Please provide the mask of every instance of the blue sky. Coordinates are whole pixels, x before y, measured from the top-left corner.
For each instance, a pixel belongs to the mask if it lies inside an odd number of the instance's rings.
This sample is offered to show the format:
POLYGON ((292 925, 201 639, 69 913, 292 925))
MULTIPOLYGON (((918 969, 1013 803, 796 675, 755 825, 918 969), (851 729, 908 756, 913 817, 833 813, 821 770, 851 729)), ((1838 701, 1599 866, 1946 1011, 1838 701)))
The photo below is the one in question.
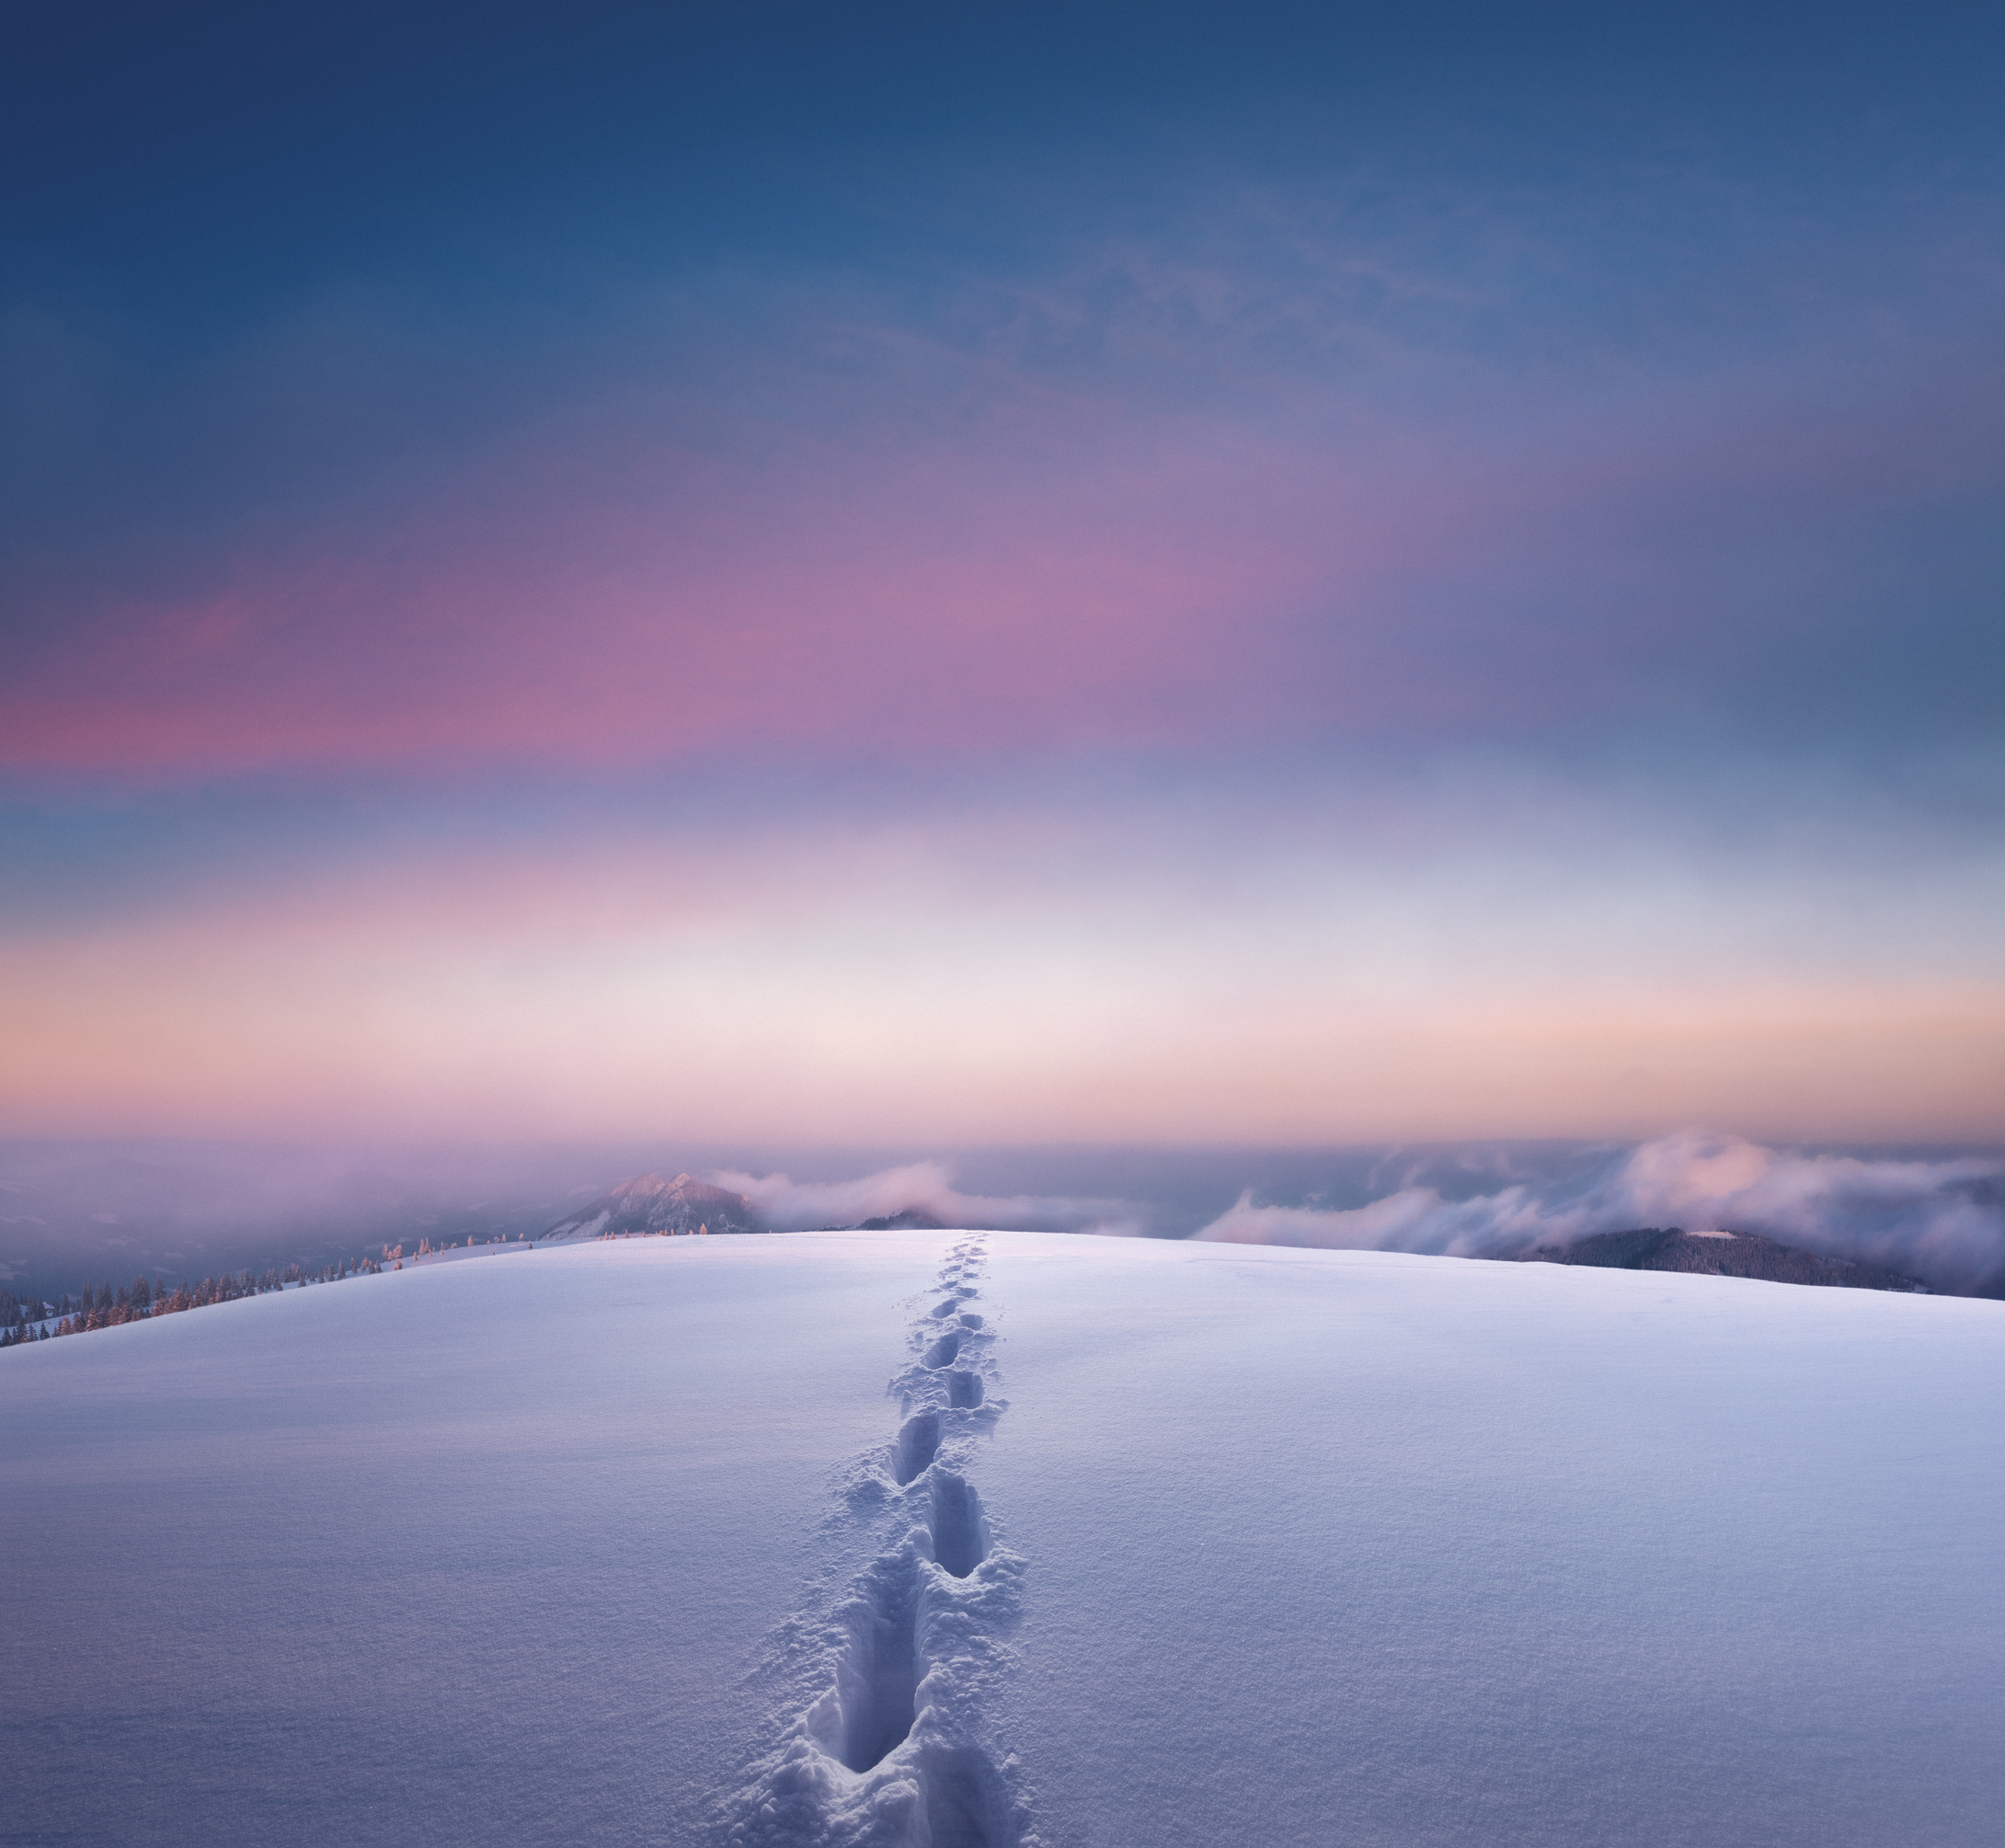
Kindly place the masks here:
POLYGON ((1956 1140, 1994 1136, 2005 1091, 2000 841, 2001 28, 1976 9, 1601 11, 742 7, 72 10, 28 23, 0 84, 0 1128, 16 1134, 666 1136, 884 1143, 1662 1135, 1695 1122, 1759 1137, 1956 1140))

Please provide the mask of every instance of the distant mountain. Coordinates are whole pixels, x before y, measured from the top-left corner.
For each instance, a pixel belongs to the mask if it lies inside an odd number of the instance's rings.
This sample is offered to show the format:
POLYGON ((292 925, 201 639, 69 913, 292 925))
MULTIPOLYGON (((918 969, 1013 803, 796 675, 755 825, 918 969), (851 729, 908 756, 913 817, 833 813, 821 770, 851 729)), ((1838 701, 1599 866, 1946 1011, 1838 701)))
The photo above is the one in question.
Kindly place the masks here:
POLYGON ((607 1234, 727 1233, 750 1233, 763 1229, 750 1202, 742 1195, 700 1181, 682 1172, 670 1180, 652 1173, 625 1181, 540 1234, 540 1242, 587 1239, 607 1234))
POLYGON ((868 1218, 852 1229, 868 1231, 917 1230, 936 1231, 947 1229, 946 1222, 923 1209, 907 1208, 891 1214, 868 1218))
POLYGON ((1742 1277, 1799 1284, 1923 1292, 1926 1287, 1916 1280, 1873 1265, 1813 1254, 1751 1233, 1713 1232, 1691 1234, 1675 1228, 1645 1228, 1593 1235, 1563 1246, 1541 1246, 1527 1255, 1527 1260, 1628 1269, 1742 1277))

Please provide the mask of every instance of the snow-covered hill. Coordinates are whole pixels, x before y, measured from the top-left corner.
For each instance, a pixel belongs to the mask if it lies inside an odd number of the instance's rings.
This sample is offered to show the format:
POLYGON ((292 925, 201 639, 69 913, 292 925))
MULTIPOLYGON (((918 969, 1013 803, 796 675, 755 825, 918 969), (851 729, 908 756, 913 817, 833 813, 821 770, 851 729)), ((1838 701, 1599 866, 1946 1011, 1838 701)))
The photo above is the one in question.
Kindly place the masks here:
POLYGON ((1923 1292, 1926 1288, 1915 1278, 1876 1265, 1799 1249, 1755 1234, 1724 1230, 1685 1232, 1678 1228, 1642 1228, 1589 1235, 1567 1245, 1540 1246, 1524 1255, 1530 1260, 1607 1268, 1744 1278, 1816 1287, 1857 1288, 1923 1292))
POLYGON ((2005 1605, 1995 1560, 2005 1504, 2005 1307, 1988 1303, 1619 1270, 1014 1234, 860 1233, 575 1245, 274 1295, 0 1354, 0 1635, 8 1840, 102 1843, 888 1843, 1110 1848, 1232 1844, 1978 1844, 2004 1813, 2005 1605))

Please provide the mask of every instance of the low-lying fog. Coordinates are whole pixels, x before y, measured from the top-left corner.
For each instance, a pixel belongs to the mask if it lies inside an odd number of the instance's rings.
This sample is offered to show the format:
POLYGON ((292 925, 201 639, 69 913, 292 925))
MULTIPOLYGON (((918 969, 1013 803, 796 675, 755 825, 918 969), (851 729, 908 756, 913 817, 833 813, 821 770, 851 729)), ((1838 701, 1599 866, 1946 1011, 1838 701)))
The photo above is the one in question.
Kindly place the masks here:
POLYGON ((311 1266, 392 1245, 535 1234, 595 1194, 637 1173, 690 1171, 745 1193, 773 1230, 843 1224, 914 1208, 949 1223, 1496 1256, 1636 1224, 1731 1225, 1824 1252, 1894 1265, 1942 1290, 2005 1294, 2005 1154, 1988 1149, 1779 1149, 1692 1130, 1643 1143, 1513 1143, 1283 1150, 1082 1147, 937 1151, 672 1145, 413 1148, 299 1147, 155 1141, 0 1143, 0 1280, 21 1295, 143 1274, 172 1280, 297 1261, 311 1266))

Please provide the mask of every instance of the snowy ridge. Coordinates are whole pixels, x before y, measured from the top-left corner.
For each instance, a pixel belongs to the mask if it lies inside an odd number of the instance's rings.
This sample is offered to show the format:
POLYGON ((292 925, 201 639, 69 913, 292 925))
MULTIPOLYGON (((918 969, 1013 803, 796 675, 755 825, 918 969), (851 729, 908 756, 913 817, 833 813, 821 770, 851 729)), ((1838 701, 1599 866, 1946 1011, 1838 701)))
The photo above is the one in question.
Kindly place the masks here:
POLYGON ((914 1358, 888 1383, 902 1419, 889 1444, 852 1465, 835 1523, 860 1522, 880 1547, 820 1624, 799 1615, 780 1627, 770 1670, 783 1686, 768 1744, 754 1756, 743 1784, 718 1804, 717 1841, 743 1848, 1037 1848, 1014 1763, 988 1734, 985 1695, 1014 1663, 1007 1640, 1017 1621, 1024 1561, 996 1545, 985 1506, 968 1474, 977 1445, 1008 1408, 992 1392, 994 1332, 977 1304, 985 1247, 970 1238, 953 1247, 930 1300, 908 1331, 914 1358))
POLYGON ((747 1233, 762 1229, 750 1203, 742 1195, 700 1181, 684 1172, 668 1179, 653 1172, 624 1181, 540 1234, 539 1242, 546 1245, 613 1235, 691 1234, 700 1233, 747 1233))

